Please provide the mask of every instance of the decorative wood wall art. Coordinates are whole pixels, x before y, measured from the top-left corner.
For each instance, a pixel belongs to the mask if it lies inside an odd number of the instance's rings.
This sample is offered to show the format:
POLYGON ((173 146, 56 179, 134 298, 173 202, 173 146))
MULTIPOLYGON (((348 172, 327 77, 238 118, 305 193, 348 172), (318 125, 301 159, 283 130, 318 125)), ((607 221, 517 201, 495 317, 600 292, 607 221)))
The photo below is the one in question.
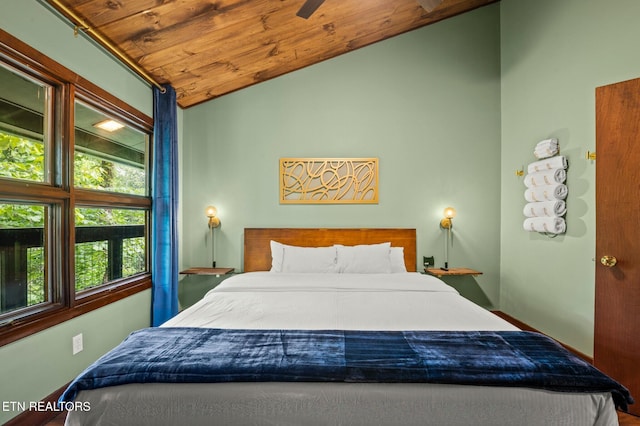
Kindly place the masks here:
POLYGON ((312 203, 319 204, 378 203, 378 158, 280 158, 280 204, 297 204, 312 203))

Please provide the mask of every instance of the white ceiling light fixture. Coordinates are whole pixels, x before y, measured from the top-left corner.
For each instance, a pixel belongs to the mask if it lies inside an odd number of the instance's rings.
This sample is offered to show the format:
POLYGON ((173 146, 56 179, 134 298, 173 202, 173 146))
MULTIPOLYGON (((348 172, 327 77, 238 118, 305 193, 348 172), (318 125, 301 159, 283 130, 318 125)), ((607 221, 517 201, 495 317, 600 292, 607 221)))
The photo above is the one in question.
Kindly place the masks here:
POLYGON ((111 119, 107 119, 100 122, 94 124, 93 126, 109 132, 113 132, 117 130, 121 129, 125 127, 124 125, 111 119))
POLYGON ((443 2, 443 0, 418 0, 418 2, 423 9, 430 13, 431 12, 443 2))

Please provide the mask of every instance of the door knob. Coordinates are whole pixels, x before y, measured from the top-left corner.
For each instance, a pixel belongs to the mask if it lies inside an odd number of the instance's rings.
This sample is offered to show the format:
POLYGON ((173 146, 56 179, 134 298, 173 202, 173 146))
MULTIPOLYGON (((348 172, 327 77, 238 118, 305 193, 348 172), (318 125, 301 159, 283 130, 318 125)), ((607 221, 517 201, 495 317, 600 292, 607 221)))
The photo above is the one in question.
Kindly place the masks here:
POLYGON ((616 265, 617 264, 617 260, 616 257, 607 255, 604 255, 600 260, 601 264, 607 267, 612 267, 616 265))

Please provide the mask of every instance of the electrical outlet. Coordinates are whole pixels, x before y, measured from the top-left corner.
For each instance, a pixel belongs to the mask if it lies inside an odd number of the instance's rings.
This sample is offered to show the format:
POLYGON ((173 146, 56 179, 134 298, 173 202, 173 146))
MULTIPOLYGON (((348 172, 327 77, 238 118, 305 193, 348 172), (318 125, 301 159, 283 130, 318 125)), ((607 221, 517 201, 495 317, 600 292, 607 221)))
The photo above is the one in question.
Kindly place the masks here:
POLYGON ((83 334, 81 333, 72 338, 72 343, 73 355, 77 354, 83 350, 83 334))

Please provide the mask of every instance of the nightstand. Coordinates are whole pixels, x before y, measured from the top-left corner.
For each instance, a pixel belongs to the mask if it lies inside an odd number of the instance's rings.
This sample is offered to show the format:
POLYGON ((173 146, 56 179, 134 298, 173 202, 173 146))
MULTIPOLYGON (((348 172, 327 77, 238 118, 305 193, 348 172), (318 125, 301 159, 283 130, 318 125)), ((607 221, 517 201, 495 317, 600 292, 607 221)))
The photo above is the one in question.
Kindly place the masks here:
POLYGON ((234 275, 235 268, 217 268, 193 267, 181 271, 180 274, 186 276, 179 282, 178 293, 180 311, 192 305, 198 301, 210 290, 214 288, 224 280, 234 275))
POLYGON ((439 268, 425 268, 425 272, 431 275, 433 275, 439 278, 449 276, 462 276, 467 275, 476 276, 484 274, 479 271, 468 268, 448 268, 448 270, 444 270, 439 268))

